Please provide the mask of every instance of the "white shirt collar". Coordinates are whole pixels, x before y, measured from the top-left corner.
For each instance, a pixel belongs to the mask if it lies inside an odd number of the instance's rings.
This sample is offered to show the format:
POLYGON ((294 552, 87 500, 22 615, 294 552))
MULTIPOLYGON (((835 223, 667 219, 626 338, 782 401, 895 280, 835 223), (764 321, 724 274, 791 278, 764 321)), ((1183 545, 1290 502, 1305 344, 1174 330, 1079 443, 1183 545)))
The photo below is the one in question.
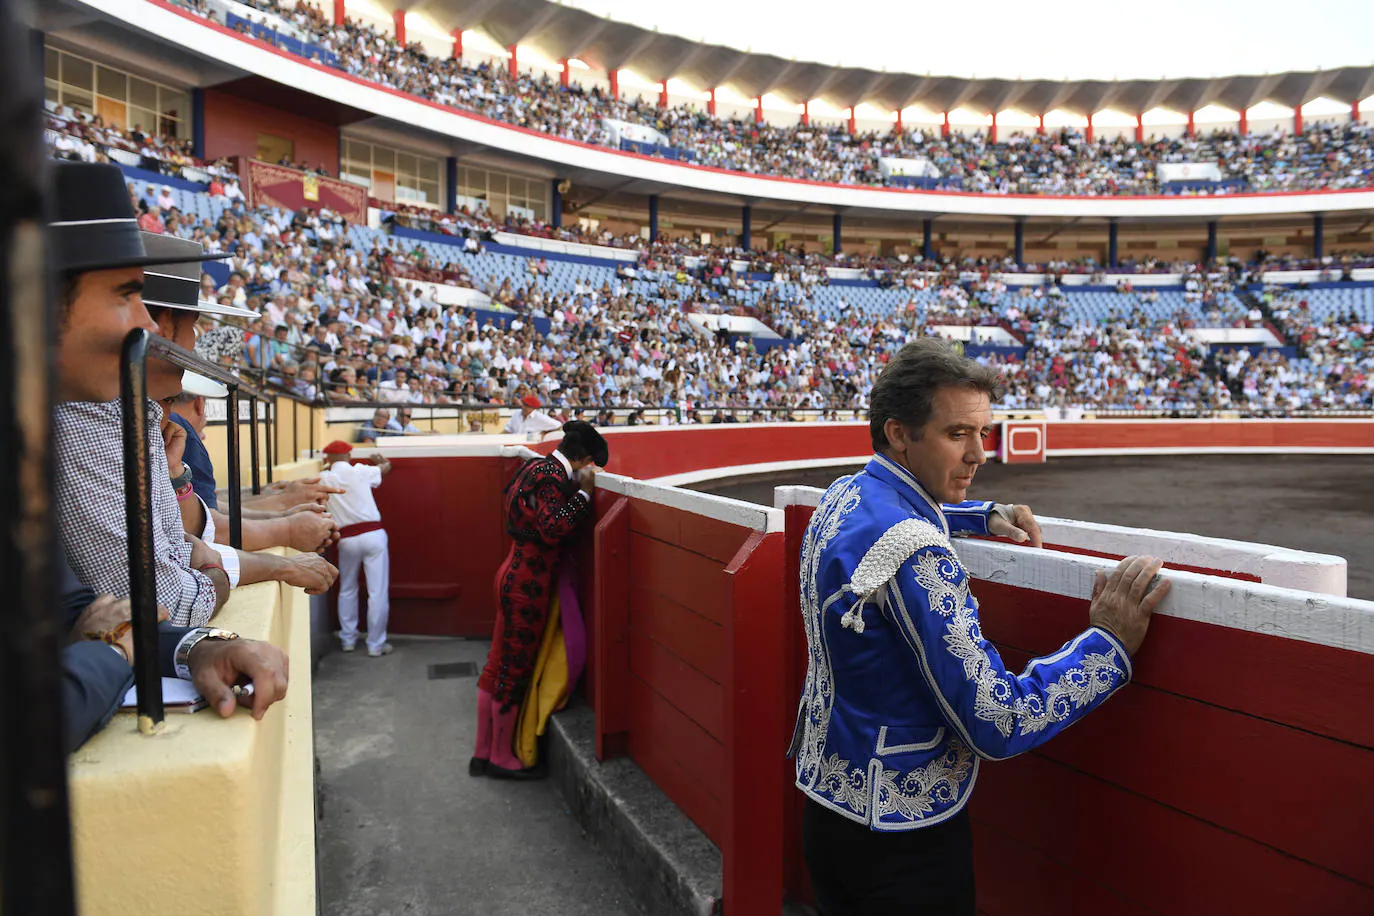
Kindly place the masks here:
POLYGON ((569 459, 566 458, 560 450, 556 450, 551 454, 562 466, 569 479, 572 479, 573 473, 569 459))

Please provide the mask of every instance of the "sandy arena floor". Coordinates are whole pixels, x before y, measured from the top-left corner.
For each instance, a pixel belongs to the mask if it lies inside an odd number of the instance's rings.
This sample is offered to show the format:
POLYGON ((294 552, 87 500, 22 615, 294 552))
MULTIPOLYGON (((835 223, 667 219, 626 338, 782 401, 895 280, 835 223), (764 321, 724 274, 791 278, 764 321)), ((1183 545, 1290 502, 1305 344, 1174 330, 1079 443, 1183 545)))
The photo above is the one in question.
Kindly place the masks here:
MULTIPOLYGON (((990 463, 981 469, 969 497, 1026 503, 1042 515, 1238 539, 1343 556, 1348 560, 1349 596, 1374 600, 1374 458, 1367 456, 1298 456, 1186 456, 1054 459, 1042 465, 1005 465, 990 463)), ((762 503, 772 503, 772 487, 785 484, 826 486, 839 472, 827 469, 757 478, 748 481, 701 484, 697 489, 762 503)))

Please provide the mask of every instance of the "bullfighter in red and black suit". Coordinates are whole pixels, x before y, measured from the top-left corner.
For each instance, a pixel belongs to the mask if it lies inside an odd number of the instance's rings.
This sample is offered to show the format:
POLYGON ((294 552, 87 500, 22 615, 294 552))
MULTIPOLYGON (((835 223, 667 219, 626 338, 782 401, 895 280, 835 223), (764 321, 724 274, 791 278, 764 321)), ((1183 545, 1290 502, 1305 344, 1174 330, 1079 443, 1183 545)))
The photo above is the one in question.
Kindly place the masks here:
POLYGON ((507 528, 514 542, 495 579, 497 610, 492 646, 478 684, 478 723, 476 745, 468 771, 475 776, 486 775, 498 778, 534 778, 541 774, 524 768, 513 750, 513 739, 520 706, 531 679, 550 606, 563 547, 573 539, 590 514, 596 466, 604 466, 608 459, 608 445, 594 427, 584 421, 570 421, 563 426, 564 437, 552 455, 526 462, 506 490, 504 509, 507 528))

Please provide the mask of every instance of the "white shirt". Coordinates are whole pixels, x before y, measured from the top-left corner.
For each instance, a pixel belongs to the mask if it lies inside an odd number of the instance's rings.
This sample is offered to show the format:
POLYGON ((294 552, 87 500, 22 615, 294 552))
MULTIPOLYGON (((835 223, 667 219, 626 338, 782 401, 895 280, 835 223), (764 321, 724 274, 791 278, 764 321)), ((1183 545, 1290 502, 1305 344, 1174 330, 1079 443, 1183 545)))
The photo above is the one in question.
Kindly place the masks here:
POLYGON ((319 475, 322 483, 343 488, 346 492, 342 494, 331 494, 329 498, 329 510, 340 527, 367 522, 380 522, 381 518, 371 490, 380 485, 382 478, 381 470, 374 465, 362 463, 357 464, 340 461, 333 464, 319 475))
POLYGON ((558 421, 546 414, 539 411, 533 411, 527 417, 520 413, 516 413, 511 416, 504 428, 504 432, 511 434, 544 433, 558 430, 563 427, 558 421))

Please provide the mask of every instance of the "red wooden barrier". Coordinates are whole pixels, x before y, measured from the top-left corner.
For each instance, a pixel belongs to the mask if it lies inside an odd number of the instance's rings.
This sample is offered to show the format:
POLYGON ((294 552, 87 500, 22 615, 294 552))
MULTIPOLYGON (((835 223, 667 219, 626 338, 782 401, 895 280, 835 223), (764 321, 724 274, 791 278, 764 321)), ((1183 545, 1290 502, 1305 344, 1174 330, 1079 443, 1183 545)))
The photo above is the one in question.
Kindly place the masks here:
MULTIPOLYGON (((979 909, 993 916, 1092 913, 1374 913, 1374 863, 1367 851, 1368 824, 1374 821, 1374 793, 1367 787, 1374 768, 1374 727, 1362 710, 1374 692, 1374 663, 1362 652, 1160 615, 1135 663, 1135 680, 1101 710, 1036 751, 1009 761, 984 763, 970 809, 975 825, 979 909)), ((1086 625, 1088 601, 989 581, 976 581, 983 629, 1015 671, 1033 656, 1053 651, 1086 625)), ((808 893, 800 854, 799 801, 791 803, 787 821, 787 894, 801 900, 808 893)), ((803 531, 813 509, 805 505, 786 508, 789 574, 794 574, 803 531)), ((807 660, 795 650, 801 627, 789 627, 789 686, 799 694, 807 660)), ((796 585, 789 585, 788 602, 796 601, 796 585)))
POLYGON ((653 501, 649 487, 615 498, 599 517, 594 537, 598 577, 593 604, 596 636, 593 702, 597 717, 597 754, 602 760, 625 752, 721 850, 723 897, 729 912, 777 913, 783 897, 782 835, 786 782, 779 763, 789 735, 784 665, 786 649, 776 638, 782 627, 783 532, 769 533, 653 501))

